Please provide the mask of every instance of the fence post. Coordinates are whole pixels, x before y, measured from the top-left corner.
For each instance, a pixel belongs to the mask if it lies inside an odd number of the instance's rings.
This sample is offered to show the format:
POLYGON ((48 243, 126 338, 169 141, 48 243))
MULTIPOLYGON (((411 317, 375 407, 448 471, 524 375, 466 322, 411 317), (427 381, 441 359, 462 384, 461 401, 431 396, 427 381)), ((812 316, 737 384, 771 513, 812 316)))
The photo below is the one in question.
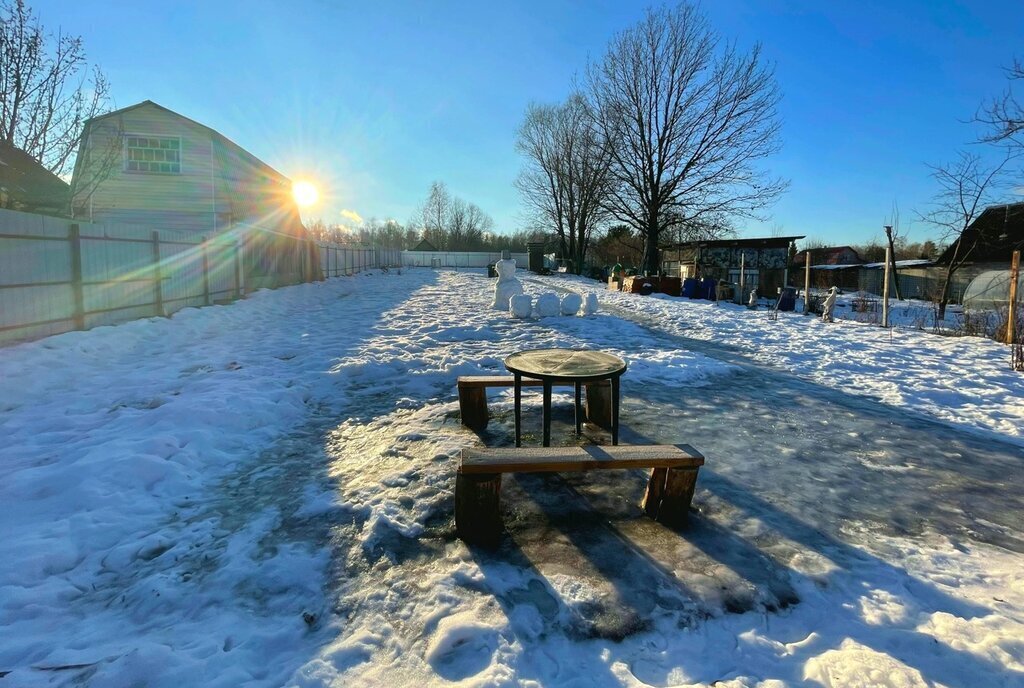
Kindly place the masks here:
POLYGON ((159 232, 155 230, 152 233, 152 249, 153 269, 155 312, 156 316, 165 316, 164 312, 162 288, 161 253, 160 249, 159 232))
POLYGON ((1011 345, 1015 343, 1016 310, 1017 306, 1017 287, 1019 278, 1020 260, 1020 250, 1015 250, 1012 255, 1010 273, 1009 296, 1009 305, 1008 318, 1006 332, 1006 343, 1011 345))
POLYGON ((241 272, 241 256, 242 246, 237 239, 234 244, 235 248, 234 254, 235 298, 236 300, 241 298, 242 294, 241 272))
POLYGON ((73 323, 76 330, 85 330, 85 318, 83 284, 80 227, 76 222, 69 226, 69 239, 71 267, 71 280, 73 307, 73 323))
POLYGON ((202 259, 202 268, 204 300, 204 305, 210 305, 210 291, 208 265, 207 241, 207 237, 202 237, 201 249, 202 259))
POLYGON ((810 297, 809 293, 810 285, 811 255, 811 249, 807 248, 805 255, 805 278, 804 301, 804 314, 810 314, 810 297))
POLYGON ((741 250, 741 255, 739 279, 739 293, 736 302, 741 304, 744 302, 745 294, 745 251, 741 250))
POLYGON ((891 254, 891 248, 887 245, 886 250, 885 267, 883 281, 883 302, 882 327, 889 328, 889 301, 890 279, 890 269, 892 261, 891 254))

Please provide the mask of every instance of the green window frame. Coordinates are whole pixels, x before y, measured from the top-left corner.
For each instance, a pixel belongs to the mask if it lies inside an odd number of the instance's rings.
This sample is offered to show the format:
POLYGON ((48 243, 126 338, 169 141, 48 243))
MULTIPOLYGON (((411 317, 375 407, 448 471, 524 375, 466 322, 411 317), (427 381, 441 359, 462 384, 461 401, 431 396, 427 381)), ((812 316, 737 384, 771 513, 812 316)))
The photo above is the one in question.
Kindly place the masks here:
POLYGON ((127 134, 124 138, 124 170, 130 173, 153 174, 181 174, 181 150, 182 144, 181 137, 173 136, 160 136, 137 134, 127 134))

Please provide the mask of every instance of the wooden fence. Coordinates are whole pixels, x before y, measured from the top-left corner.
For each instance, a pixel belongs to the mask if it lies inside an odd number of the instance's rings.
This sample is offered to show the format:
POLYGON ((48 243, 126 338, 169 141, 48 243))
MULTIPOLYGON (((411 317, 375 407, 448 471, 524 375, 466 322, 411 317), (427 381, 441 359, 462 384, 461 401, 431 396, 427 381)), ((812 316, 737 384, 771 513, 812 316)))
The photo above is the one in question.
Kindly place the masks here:
POLYGON ((66 219, 0 209, 0 344, 35 339, 58 333, 107 325, 144 317, 165 316, 183 308, 230 302, 257 288, 280 286, 332 276, 347 275, 368 268, 400 263, 398 252, 323 245, 270 233, 252 226, 240 226, 213 236, 135 225, 77 223, 66 219), (319 271, 315 263, 314 253, 319 253, 319 271))

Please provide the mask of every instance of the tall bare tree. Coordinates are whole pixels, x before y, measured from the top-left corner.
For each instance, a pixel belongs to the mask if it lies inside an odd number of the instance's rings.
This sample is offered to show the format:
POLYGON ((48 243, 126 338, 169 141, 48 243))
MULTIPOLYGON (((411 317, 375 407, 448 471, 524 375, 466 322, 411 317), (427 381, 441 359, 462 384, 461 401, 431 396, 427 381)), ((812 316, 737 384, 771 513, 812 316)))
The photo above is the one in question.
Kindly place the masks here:
POLYGON ((35 13, 21 0, 0 0, 0 140, 25 151, 54 174, 65 176, 70 172, 84 124, 89 119, 105 111, 109 101, 109 85, 100 68, 88 65, 81 37, 47 32, 35 13))
POLYGON ((759 45, 746 54, 730 43, 723 43, 711 28, 705 15, 693 5, 684 3, 672 8, 650 9, 638 24, 614 37, 601 61, 589 65, 588 78, 600 128, 611 145, 611 167, 616 183, 608 205, 615 215, 645 236, 644 267, 651 272, 659 269, 658 244, 662 229, 671 221, 691 221, 708 216, 758 217, 787 186, 783 179, 771 178, 757 167, 760 161, 779 150, 779 120, 775 109, 781 97, 771 67, 764 65, 759 45))
POLYGON ((539 226, 553 228, 559 238, 561 256, 571 259, 573 270, 578 274, 582 271, 588 247, 595 230, 608 218, 607 203, 611 182, 610 171, 611 149, 596 124, 592 108, 581 93, 575 93, 560 105, 529 105, 519 132, 517 148, 526 159, 526 166, 515 183, 524 201, 534 215, 539 226))
POLYGON ((444 249, 448 230, 452 203, 452 198, 443 182, 436 181, 432 183, 430 191, 421 213, 423 228, 423 238, 431 242, 437 249, 444 249))
POLYGON ((931 210, 919 214, 920 219, 936 227, 942 234, 942 240, 951 243, 951 252, 940 296, 938 319, 944 319, 946 308, 950 299, 953 276, 972 256, 976 248, 983 245, 990 237, 979 231, 968 231, 985 208, 998 202, 1000 193, 1005 187, 1004 171, 1014 156, 1011 151, 997 164, 987 165, 978 154, 961 152, 955 161, 943 165, 929 166, 938 189, 934 197, 931 210))

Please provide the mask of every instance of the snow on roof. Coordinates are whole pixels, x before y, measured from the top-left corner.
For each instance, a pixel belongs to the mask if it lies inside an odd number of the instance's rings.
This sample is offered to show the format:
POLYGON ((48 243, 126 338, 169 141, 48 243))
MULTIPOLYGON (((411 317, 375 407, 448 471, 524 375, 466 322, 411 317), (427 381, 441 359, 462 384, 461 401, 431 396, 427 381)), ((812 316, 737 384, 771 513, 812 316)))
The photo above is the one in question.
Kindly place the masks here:
POLYGON ((839 270, 843 269, 865 267, 860 264, 822 264, 818 265, 812 265, 811 270, 839 270))
MULTIPOLYGON (((931 265, 933 261, 926 259, 912 259, 908 260, 901 260, 895 261, 895 265, 896 269, 912 267, 921 267, 931 265)), ((860 266, 869 269, 875 269, 884 268, 886 262, 881 262, 871 263, 860 266)))

